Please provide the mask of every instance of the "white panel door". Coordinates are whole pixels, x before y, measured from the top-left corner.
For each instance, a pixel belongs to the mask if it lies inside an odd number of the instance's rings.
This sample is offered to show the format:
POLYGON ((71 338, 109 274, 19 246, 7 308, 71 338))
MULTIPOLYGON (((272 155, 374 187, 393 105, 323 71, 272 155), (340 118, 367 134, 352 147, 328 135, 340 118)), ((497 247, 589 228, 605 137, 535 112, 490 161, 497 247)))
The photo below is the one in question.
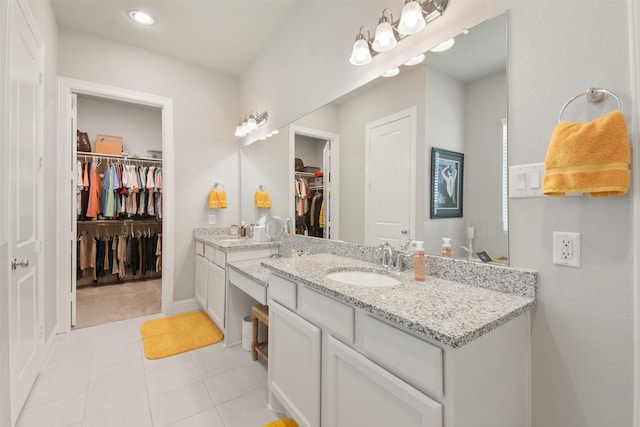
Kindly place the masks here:
POLYGON ((397 247, 408 239, 414 237, 413 222, 415 207, 415 147, 416 123, 415 116, 402 112, 367 125, 367 148, 365 195, 366 203, 366 243, 374 245, 386 241, 397 247))
POLYGON ((219 266, 212 262, 208 262, 208 266, 207 283, 208 281, 207 298, 207 312, 210 317, 217 325, 220 329, 224 331, 225 325, 225 300, 226 296, 225 287, 225 270, 219 266))
POLYGON ((408 427, 442 427, 443 423, 441 405, 363 356, 331 336, 328 338, 327 361, 328 378, 327 385, 328 407, 327 412, 329 419, 322 421, 324 425, 334 427, 345 427, 356 426, 379 427, 397 426, 408 427))
POLYGON ((196 301, 202 309, 206 309, 207 305, 208 272, 208 260, 202 256, 196 254, 195 277, 195 295, 196 301))
POLYGON ((40 246, 38 225, 41 211, 39 204, 40 194, 39 177, 41 160, 43 116, 41 79, 42 75, 42 48, 28 21, 29 12, 23 9, 24 5, 20 2, 12 4, 9 58, 8 160, 9 178, 9 257, 11 261, 9 287, 9 313, 11 396, 11 420, 15 423, 40 369, 40 353, 41 349, 39 300, 40 294, 38 271, 40 246))
POLYGON ((268 373, 270 390, 286 410, 296 421, 302 427, 320 427, 320 389, 321 367, 321 330, 309 322, 275 302, 270 300, 269 311, 269 366, 268 373))

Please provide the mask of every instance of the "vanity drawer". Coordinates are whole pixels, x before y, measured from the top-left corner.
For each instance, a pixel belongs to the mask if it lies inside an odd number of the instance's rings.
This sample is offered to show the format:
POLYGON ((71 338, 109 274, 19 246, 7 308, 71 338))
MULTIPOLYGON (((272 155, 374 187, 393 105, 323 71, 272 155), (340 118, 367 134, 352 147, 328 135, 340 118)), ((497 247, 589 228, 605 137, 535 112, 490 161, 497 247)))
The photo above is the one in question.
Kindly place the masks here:
POLYGON ((227 267, 226 266, 226 253, 220 250, 215 250, 214 263, 219 266, 223 268, 227 267))
POLYGON ((260 303, 263 304, 267 304, 267 288, 258 283, 235 270, 229 267, 229 283, 237 287, 260 303))
POLYGON ((443 350, 410 334, 367 315, 358 317, 358 325, 357 329, 358 341, 362 343, 363 353, 368 357, 413 385, 436 398, 443 398, 443 350))
POLYGON ((196 241, 195 244, 196 255, 204 256, 204 248, 205 246, 203 242, 200 242, 196 241))
POLYGON ((213 262, 215 260, 215 256, 216 250, 213 246, 205 245, 204 248, 204 257, 213 262))
POLYGON ((298 313, 303 317, 313 322, 324 330, 327 329, 334 335, 351 344, 354 340, 354 308, 344 304, 320 293, 304 286, 300 286, 298 293, 298 313))
POLYGON ((290 309, 296 310, 296 284, 272 273, 269 276, 268 298, 278 302, 290 309))

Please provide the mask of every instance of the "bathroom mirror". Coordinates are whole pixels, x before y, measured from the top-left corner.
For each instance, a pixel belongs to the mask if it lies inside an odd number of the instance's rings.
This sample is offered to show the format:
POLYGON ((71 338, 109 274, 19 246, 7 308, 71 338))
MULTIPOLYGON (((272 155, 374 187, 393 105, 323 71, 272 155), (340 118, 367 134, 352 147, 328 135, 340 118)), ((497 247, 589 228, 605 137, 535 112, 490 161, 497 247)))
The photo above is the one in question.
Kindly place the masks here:
MULTIPOLYGON (((350 242, 374 244, 385 239, 397 247, 407 239, 424 240, 426 253, 441 255, 442 237, 451 238, 455 257, 468 258, 469 236, 473 237, 473 251, 485 251, 492 259, 507 262, 508 256, 506 103, 507 97, 506 48, 507 12, 471 28, 456 37, 454 46, 443 52, 427 52, 425 60, 419 65, 401 65, 399 74, 390 78, 381 77, 280 129, 278 134, 241 148, 242 221, 253 222, 262 215, 295 218, 294 188, 294 158, 301 158, 310 172, 333 165, 330 194, 325 196, 331 216, 331 237, 350 242), (460 173, 464 194, 462 216, 453 218, 430 218, 432 196, 431 155, 432 147, 464 154, 464 173, 460 173), (259 186, 265 187, 271 197, 272 209, 256 208, 255 193, 259 186), (394 139, 397 134, 406 135, 406 146, 394 139), (334 139, 329 156, 327 161, 327 141, 334 139), (314 151, 303 147, 313 145, 318 145, 314 151)), ((330 177, 324 176, 324 184, 328 189, 330 177)))

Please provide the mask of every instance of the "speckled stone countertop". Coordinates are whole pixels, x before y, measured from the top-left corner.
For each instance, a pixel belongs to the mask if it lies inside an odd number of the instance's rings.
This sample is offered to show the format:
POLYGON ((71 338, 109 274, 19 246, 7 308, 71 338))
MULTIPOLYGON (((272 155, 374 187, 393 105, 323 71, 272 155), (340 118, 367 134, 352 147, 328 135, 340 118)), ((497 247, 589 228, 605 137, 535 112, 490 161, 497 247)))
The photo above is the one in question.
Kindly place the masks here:
POLYGON ((232 269, 240 273, 257 282, 263 286, 268 287, 269 270, 262 266, 261 262, 269 260, 272 258, 257 258, 259 259, 254 259, 239 261, 228 262, 227 265, 232 269))
POLYGON ((318 254, 271 259, 263 259, 261 264, 272 271, 286 278, 292 279, 348 304, 365 310, 417 333, 433 339, 454 348, 460 347, 533 308, 536 303, 535 297, 523 296, 501 292, 483 287, 455 282, 427 275, 425 282, 418 282, 413 279, 413 271, 404 272, 397 275, 387 272, 379 265, 331 254, 318 254), (379 272, 397 277, 402 283, 396 286, 380 288, 353 286, 344 284, 328 279, 326 275, 332 272, 351 269, 379 272))
POLYGON ((257 242, 250 238, 237 235, 233 235, 229 234, 229 227, 212 227, 208 228, 200 228, 194 229, 194 236, 195 240, 206 244, 212 246, 225 252, 229 252, 231 250, 273 247, 277 247, 278 243, 266 242, 257 242))

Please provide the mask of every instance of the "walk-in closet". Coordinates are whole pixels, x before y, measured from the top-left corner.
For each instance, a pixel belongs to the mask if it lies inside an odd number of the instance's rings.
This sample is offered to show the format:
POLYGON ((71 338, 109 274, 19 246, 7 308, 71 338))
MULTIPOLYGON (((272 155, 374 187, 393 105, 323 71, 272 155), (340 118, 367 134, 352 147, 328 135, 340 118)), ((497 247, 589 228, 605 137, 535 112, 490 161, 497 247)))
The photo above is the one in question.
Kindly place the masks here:
POLYGON ((315 237, 328 238, 328 227, 326 227, 328 212, 328 198, 325 199, 325 191, 324 178, 327 148, 330 143, 326 140, 304 135, 295 135, 295 151, 294 178, 296 225, 296 233, 315 237))
POLYGON ((75 304, 72 308, 71 324, 73 328, 81 328, 160 312, 162 299, 163 188, 162 121, 161 109, 86 95, 76 95, 76 117, 77 138, 75 165, 76 253, 73 257, 75 304))

